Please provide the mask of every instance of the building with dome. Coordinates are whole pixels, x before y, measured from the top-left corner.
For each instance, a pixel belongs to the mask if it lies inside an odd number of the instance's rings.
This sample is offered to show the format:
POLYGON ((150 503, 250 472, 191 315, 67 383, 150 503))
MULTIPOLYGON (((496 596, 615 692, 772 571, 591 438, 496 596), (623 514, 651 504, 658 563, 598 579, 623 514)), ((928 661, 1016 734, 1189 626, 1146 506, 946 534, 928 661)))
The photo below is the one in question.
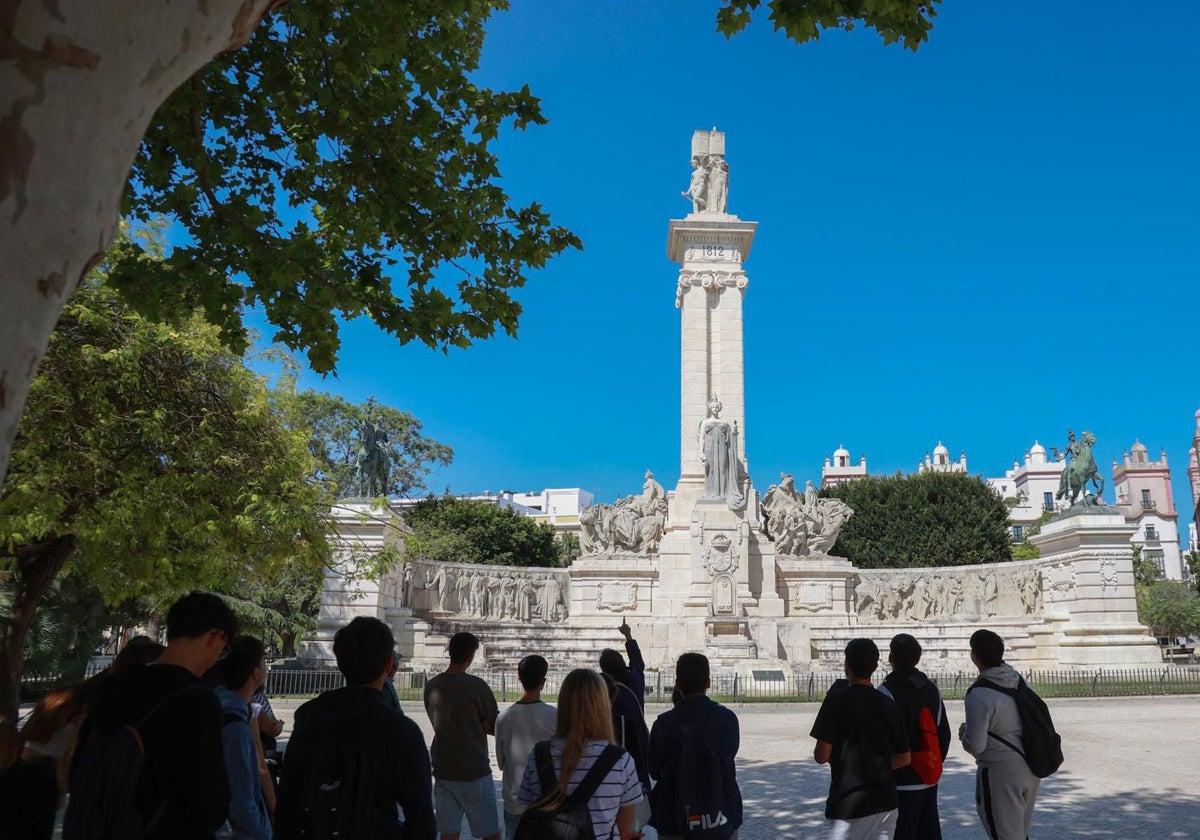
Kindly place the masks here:
POLYGON ((967 473, 967 460, 965 452, 960 452, 960 458, 956 461, 950 460, 949 451, 940 440, 931 454, 927 451, 924 460, 918 463, 918 472, 948 472, 967 473))
POLYGON ((850 451, 840 444, 838 449, 834 453, 832 459, 827 455, 825 459, 821 474, 821 488, 831 487, 864 477, 868 474, 866 455, 861 453, 857 464, 851 463, 850 451))
POLYGON ((1196 425, 1192 445, 1189 452, 1189 460, 1188 475, 1191 492, 1193 511, 1193 520, 1189 525, 1189 551, 1200 551, 1200 536, 1197 532, 1197 522, 1200 522, 1200 410, 1196 411, 1195 418, 1196 425))
POLYGON ((1134 445, 1124 453, 1122 461, 1113 460, 1113 481, 1117 504, 1129 524, 1138 528, 1130 540, 1133 544, 1141 547, 1143 559, 1152 561, 1164 577, 1177 580, 1182 578, 1182 558, 1179 545, 1178 517, 1174 503, 1166 451, 1161 451, 1159 460, 1149 460, 1147 446, 1136 440, 1134 445))
POLYGON ((1048 457, 1046 448, 1036 440, 1020 461, 1014 461, 1011 469, 1007 470, 1004 477, 985 479, 988 483, 1010 507, 1010 520, 1014 541, 1020 541, 1028 535, 1028 529, 1043 516, 1056 510, 1056 499, 1066 462, 1048 457))

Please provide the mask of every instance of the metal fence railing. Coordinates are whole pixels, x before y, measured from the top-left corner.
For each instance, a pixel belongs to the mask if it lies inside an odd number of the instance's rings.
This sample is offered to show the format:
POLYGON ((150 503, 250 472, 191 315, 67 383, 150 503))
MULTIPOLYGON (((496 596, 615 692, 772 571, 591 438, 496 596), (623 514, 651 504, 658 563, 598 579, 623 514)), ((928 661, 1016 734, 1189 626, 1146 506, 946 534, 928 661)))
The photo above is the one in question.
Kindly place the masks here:
MULTIPOLYGON (((1116 669, 1066 670, 1033 670, 1021 672, 1027 682, 1046 698, 1200 694, 1200 666, 1167 664, 1159 667, 1116 669)), ((840 674, 829 672, 793 673, 780 670, 752 672, 752 676, 733 673, 713 673, 709 696, 721 702, 811 702, 821 700, 840 674)), ((304 670, 273 666, 268 671, 267 694, 277 698, 306 698, 344 686, 344 677, 331 666, 304 670)), ((929 672, 946 699, 961 699, 978 675, 974 671, 929 672)), ((476 672, 490 685, 501 703, 518 699, 522 689, 515 671, 501 670, 476 672)), ((395 685, 401 700, 421 700, 427 679, 435 673, 423 671, 401 671, 395 675, 395 685)), ((22 678, 22 700, 27 703, 63 684, 61 676, 28 674, 22 678)), ((648 671, 646 677, 648 702, 670 703, 673 677, 662 671, 648 671)), ((543 696, 555 698, 567 671, 548 673, 543 696)), ((886 672, 881 670, 876 675, 878 683, 886 672)), ((100 669, 89 669, 87 676, 100 669)))

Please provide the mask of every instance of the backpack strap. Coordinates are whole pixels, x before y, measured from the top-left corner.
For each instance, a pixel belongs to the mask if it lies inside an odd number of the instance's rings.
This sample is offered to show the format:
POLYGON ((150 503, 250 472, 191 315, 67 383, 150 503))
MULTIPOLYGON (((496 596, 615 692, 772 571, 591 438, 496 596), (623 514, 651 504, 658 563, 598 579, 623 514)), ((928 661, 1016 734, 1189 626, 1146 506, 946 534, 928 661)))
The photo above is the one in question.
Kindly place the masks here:
MULTIPOLYGON (((968 691, 977 687, 988 688, 1007 695, 1015 699, 1019 689, 1024 686, 1024 680, 1018 675, 1018 687, 1014 689, 1007 688, 983 677, 978 678, 968 691)), ((1016 753, 1023 758, 1025 758, 1025 753, 1014 744, 988 729, 988 736, 996 740, 1016 753)))
POLYGON ((225 711, 223 718, 222 727, 225 727, 235 723, 248 723, 247 719, 236 712, 229 711, 225 711))
POLYGON ((585 803, 589 801, 619 759, 627 751, 613 744, 608 744, 595 761, 581 782, 567 799, 569 804, 585 803))
POLYGON ((558 782, 554 772, 549 739, 537 743, 534 748, 534 754, 541 790, 538 800, 545 799, 555 787, 558 782))

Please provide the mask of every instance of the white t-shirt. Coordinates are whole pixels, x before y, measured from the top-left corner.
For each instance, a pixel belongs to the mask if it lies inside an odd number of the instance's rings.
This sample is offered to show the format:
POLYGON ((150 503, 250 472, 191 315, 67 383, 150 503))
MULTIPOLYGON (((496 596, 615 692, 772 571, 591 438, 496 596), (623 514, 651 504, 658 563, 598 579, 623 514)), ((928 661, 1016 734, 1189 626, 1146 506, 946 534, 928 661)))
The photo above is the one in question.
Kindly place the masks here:
MULTIPOLYGON (((588 807, 597 840, 608 840, 616 835, 616 818, 619 807, 636 804, 644 798, 632 757, 627 752, 622 754, 589 801, 588 807)), ((578 765, 573 770, 567 789, 568 795, 575 790, 608 744, 604 741, 597 740, 586 743, 578 765)), ((526 767, 519 795, 520 804, 529 806, 540 797, 542 792, 535 759, 531 753, 526 767)), ((561 761, 564 743, 561 739, 556 738, 551 741, 551 753, 556 776, 561 775, 561 761)))
POLYGON ((555 731, 557 712, 554 706, 541 701, 530 703, 517 702, 500 712, 495 725, 495 753, 498 766, 502 772, 502 792, 504 809, 508 814, 521 815, 527 807, 519 802, 519 792, 527 763, 536 743, 552 738, 555 731))

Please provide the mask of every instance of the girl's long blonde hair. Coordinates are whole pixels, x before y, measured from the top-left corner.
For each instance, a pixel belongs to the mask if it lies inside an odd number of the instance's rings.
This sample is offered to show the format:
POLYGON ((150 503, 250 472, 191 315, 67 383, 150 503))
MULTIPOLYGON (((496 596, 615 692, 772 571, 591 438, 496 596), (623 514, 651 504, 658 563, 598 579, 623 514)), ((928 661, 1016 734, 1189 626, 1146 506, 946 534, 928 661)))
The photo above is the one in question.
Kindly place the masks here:
POLYGON ((564 741, 560 775, 554 790, 543 792, 541 806, 550 809, 558 807, 567 796, 567 788, 573 772, 578 765, 587 742, 597 740, 613 743, 612 711, 606 686, 598 672, 587 669, 575 669, 569 673, 563 681, 558 695, 557 716, 555 736, 564 741))

